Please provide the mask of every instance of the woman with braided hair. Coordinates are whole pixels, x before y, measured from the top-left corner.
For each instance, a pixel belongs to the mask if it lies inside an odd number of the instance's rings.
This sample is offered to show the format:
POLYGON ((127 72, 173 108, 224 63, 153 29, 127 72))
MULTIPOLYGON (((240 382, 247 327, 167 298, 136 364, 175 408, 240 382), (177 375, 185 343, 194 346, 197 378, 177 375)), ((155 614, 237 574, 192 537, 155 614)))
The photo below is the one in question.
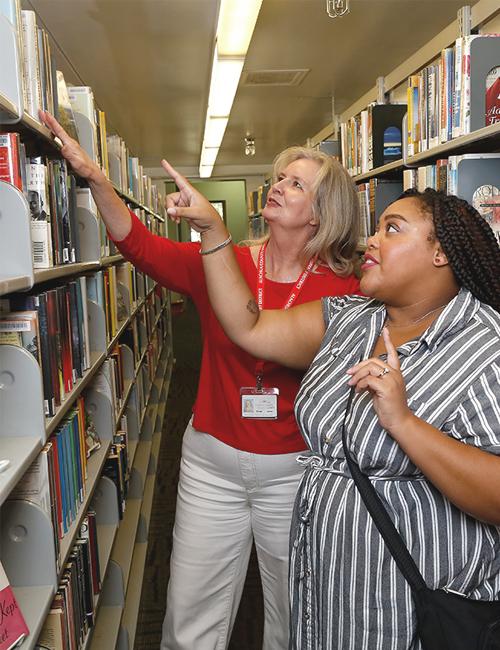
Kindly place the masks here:
MULTIPOLYGON (((202 233, 202 248, 215 253, 204 256, 204 269, 212 305, 229 337, 254 355, 296 368, 308 368, 295 402, 296 418, 311 453, 297 458, 306 468, 296 499, 290 541, 291 647, 318 650, 413 650, 421 648, 411 591, 371 518, 354 483, 342 447, 342 426, 351 397, 346 439, 352 457, 370 479, 427 584, 432 589, 442 588, 484 601, 499 599, 500 583, 500 252, 493 233, 477 212, 463 200, 428 190, 405 193, 384 211, 374 235, 369 238, 362 268, 361 288, 365 296, 334 297, 283 311, 258 309, 237 268, 230 248, 217 247, 228 236, 207 205, 166 199, 173 219, 185 218, 202 233)), ((187 182, 172 169, 177 184, 186 187, 187 182)))

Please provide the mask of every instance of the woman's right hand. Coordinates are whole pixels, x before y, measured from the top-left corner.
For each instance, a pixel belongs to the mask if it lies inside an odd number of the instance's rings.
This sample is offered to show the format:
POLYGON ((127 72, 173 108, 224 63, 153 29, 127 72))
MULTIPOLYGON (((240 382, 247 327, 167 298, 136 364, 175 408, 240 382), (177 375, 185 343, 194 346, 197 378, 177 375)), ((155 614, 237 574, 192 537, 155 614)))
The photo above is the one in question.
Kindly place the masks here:
POLYGON ((172 220, 179 224, 182 218, 188 222, 193 229, 201 233, 209 231, 216 235, 223 235, 224 240, 227 236, 227 232, 223 222, 219 214, 207 199, 190 184, 188 180, 165 160, 161 161, 162 166, 168 175, 173 179, 177 186, 179 191, 167 195, 165 202, 167 213, 172 220))
POLYGON ((52 115, 45 111, 40 110, 39 115, 42 122, 62 142, 61 154, 70 165, 75 173, 90 182, 97 182, 100 180, 105 180, 105 176, 100 168, 88 155, 78 142, 72 138, 52 115))

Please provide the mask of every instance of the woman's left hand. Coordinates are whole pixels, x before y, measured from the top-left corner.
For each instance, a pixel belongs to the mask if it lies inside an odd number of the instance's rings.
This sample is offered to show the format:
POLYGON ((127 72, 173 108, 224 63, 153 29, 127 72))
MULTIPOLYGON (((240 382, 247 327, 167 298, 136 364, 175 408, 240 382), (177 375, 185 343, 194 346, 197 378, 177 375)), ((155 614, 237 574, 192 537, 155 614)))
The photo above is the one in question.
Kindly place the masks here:
POLYGON ((400 365, 397 351, 392 343, 388 329, 384 328, 382 333, 387 353, 387 360, 386 364, 380 358, 373 357, 357 364, 346 372, 351 376, 348 384, 355 387, 356 392, 367 390, 372 394, 374 407, 381 425, 385 429, 390 433, 396 433, 408 418, 413 416, 412 411, 408 408, 405 383, 400 370, 400 365))

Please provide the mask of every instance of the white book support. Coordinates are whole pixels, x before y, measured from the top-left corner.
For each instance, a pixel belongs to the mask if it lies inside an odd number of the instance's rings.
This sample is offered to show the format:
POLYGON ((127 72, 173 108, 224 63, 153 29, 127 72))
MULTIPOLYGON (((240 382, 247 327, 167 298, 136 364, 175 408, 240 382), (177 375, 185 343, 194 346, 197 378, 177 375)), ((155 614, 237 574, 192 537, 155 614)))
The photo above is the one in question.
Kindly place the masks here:
POLYGON ((2 72, 0 76, 0 122, 5 123, 17 123, 23 116, 23 102, 22 83, 20 59, 17 36, 14 25, 4 16, 0 14, 0 51, 2 64, 1 68, 2 72))
POLYGON ((25 197, 15 186, 0 180, 0 258, 2 262, 0 274, 0 295, 11 292, 31 288, 34 282, 30 225, 31 221, 29 207, 25 197))
POLYGON ((10 345, 0 345, 0 409, 2 424, 0 428, 0 458, 9 461, 9 465, 5 471, 0 474, 0 505, 5 500, 12 489, 38 454, 46 439, 43 402, 43 390, 40 366, 31 353, 21 347, 10 345))
MULTIPOLYGON (((119 517, 116 486, 110 478, 102 476, 95 490, 92 501, 92 508, 96 513, 96 522, 97 526, 114 526, 118 527, 119 523, 119 517)), ((105 569, 102 566, 101 570, 105 569)))
POLYGON ((121 162, 118 156, 108 151, 108 158, 109 176, 110 180, 117 188, 122 189, 121 176, 121 162))
POLYGON ((137 441, 139 438, 139 424, 140 426, 139 417, 136 401, 136 388, 134 387, 131 392, 127 405, 126 411, 128 430, 128 435, 129 441, 137 441))
POLYGON ((103 308, 97 303, 89 299, 87 303, 89 330, 89 338, 91 342, 92 352, 106 352, 107 348, 106 335, 105 314, 103 308))
POLYGON ((127 313, 130 317, 131 311, 131 301, 129 288, 121 282, 117 282, 117 292, 121 299, 125 307, 127 313))
POLYGON ((111 439, 115 429, 114 416, 112 406, 107 395, 99 390, 91 387, 85 394, 85 408, 91 416, 97 431, 101 439, 111 439))
POLYGON ((96 162, 96 141, 95 126, 90 121, 88 117, 80 112, 74 111, 74 116, 78 135, 79 143, 93 161, 96 162))
POLYGON ((86 208, 78 206, 76 211, 76 215, 79 232, 79 241, 81 262, 99 262, 100 258, 101 248, 99 220, 98 216, 94 214, 86 208))

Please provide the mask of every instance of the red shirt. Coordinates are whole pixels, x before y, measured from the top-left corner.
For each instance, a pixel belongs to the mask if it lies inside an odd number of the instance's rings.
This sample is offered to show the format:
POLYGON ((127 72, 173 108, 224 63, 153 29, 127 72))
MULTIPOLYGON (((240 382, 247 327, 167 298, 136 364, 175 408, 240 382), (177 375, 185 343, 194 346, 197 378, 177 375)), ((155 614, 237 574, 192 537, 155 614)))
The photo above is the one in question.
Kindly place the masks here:
MULTIPOLYGON (((299 432, 294 416, 293 405, 303 373, 269 362, 265 362, 263 386, 279 387, 278 420, 249 420, 241 418, 240 387, 255 386, 256 358, 242 350, 230 341, 219 324, 209 302, 202 262, 198 243, 180 243, 151 234, 135 215, 132 214, 132 229, 125 239, 115 243, 122 254, 138 268, 168 288, 191 297, 199 312, 202 330, 203 348, 198 392, 194 407, 194 428, 212 435, 226 444, 243 451, 265 454, 279 454, 304 450, 306 445, 299 432)), ((342 279, 324 265, 318 270, 308 276, 294 304, 299 304, 329 296, 357 293, 360 285, 354 274, 342 279)), ((265 308, 282 308, 295 283, 280 283, 265 279, 265 308)), ((235 246, 234 249, 239 266, 251 291, 256 295, 257 269, 248 247, 235 246)))

